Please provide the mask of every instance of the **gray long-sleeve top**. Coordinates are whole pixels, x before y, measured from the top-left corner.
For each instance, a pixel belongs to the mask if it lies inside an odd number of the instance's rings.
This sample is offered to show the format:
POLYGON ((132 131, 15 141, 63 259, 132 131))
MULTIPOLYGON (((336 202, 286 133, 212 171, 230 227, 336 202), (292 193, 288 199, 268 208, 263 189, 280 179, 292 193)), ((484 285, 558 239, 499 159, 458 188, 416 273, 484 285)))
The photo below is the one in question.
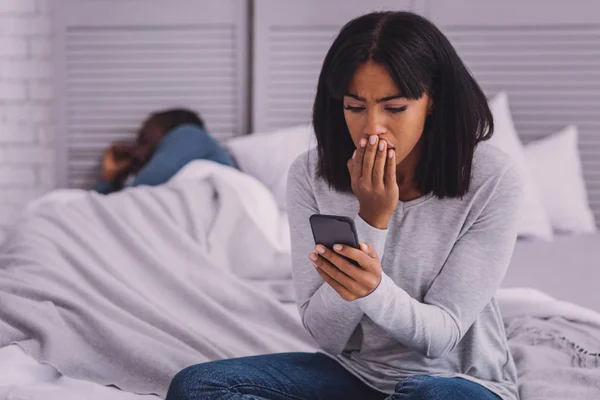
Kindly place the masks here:
POLYGON ((470 189, 463 198, 440 199, 430 194, 408 202, 399 202, 386 230, 373 228, 358 216, 359 204, 353 193, 340 193, 329 188, 325 181, 315 176, 317 154, 315 149, 306 152, 293 163, 289 175, 287 196, 292 245, 293 274, 298 307, 304 325, 324 352, 334 358, 370 386, 387 393, 393 393, 395 385, 406 376, 422 374, 470 379, 488 388, 504 399, 517 399, 516 369, 508 347, 503 321, 494 296, 505 274, 514 248, 523 190, 519 174, 513 162, 508 156, 484 142, 478 145, 474 157, 470 189), (342 215, 354 218, 360 241, 372 244, 381 260, 383 272, 381 283, 369 296, 351 302, 342 299, 315 271, 308 258, 315 245, 308 218, 314 213, 342 215))

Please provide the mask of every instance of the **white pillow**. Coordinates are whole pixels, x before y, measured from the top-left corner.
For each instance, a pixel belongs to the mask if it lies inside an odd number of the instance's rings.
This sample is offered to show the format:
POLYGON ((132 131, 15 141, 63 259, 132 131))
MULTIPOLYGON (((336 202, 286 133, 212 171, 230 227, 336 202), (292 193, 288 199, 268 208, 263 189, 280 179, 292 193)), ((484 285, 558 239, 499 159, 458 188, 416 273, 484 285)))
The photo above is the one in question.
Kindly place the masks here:
POLYGON ((549 241, 553 239, 553 232, 551 223, 540 194, 526 161, 523 145, 517 134, 509 107, 508 95, 504 92, 500 92, 488 102, 494 119, 494 134, 488 142, 512 157, 521 173, 524 184, 524 201, 519 229, 519 236, 546 240, 549 241))
POLYGON ((266 133, 255 133, 234 138, 227 141, 225 145, 242 171, 256 178, 269 188, 273 194, 278 205, 281 210, 286 210, 286 192, 287 176, 292 162, 301 154, 310 148, 316 146, 316 139, 311 125, 298 125, 266 133))
POLYGON ((525 148, 525 155, 530 169, 541 192, 542 200, 547 211, 552 225, 556 231, 570 234, 591 233, 596 231, 594 215, 588 203, 587 195, 578 146, 578 131, 575 126, 570 125, 557 133, 529 144, 525 148))

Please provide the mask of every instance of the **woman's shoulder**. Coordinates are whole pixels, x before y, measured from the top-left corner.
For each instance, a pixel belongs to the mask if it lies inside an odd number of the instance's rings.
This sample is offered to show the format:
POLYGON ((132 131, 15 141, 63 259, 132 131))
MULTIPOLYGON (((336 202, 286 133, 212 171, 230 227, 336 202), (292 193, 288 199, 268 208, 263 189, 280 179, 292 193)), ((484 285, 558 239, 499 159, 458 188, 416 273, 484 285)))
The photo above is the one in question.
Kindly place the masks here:
POLYGON ((313 147, 305 151, 298 156, 291 164, 288 175, 289 175, 289 179, 294 179, 307 180, 313 182, 315 178, 315 174, 318 160, 317 153, 317 148, 313 147))
POLYGON ((482 142, 478 144, 474 153, 472 169, 472 175, 473 179, 482 182, 499 179, 505 174, 515 172, 517 171, 517 166, 512 157, 488 142, 482 142))
POLYGON ((338 192, 327 184, 325 180, 317 174, 318 160, 318 149, 313 147, 299 155, 291 164, 288 174, 288 179, 287 190, 294 192, 299 190, 306 193, 310 193, 320 204, 338 203, 340 206, 344 203, 350 201, 353 197, 346 193, 338 192))
POLYGON ((471 179, 471 192, 475 192, 482 187, 487 187, 491 186, 501 191, 504 187, 508 190, 519 191, 523 191, 523 185, 521 173, 516 163, 511 156, 487 142, 480 142, 477 147, 474 154, 473 161, 471 179))

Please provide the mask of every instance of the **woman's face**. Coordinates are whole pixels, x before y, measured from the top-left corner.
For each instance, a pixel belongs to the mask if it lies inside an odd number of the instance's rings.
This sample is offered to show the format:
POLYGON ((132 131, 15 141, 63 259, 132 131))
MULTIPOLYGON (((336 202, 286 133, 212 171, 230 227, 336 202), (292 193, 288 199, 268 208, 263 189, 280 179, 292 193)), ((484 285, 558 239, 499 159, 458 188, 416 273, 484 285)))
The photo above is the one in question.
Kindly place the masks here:
POLYGON ((395 148, 397 164, 399 164, 411 154, 421 138, 427 114, 431 107, 430 97, 425 93, 419 100, 409 100, 403 96, 385 67, 369 60, 358 68, 343 99, 344 112, 346 123, 355 146, 358 147, 362 138, 368 139, 370 135, 376 135, 387 143, 387 148, 395 148))
POLYGON ((139 164, 143 164, 147 163, 155 150, 164 136, 164 131, 151 115, 143 124, 137 136, 137 145, 132 153, 133 157, 139 164))

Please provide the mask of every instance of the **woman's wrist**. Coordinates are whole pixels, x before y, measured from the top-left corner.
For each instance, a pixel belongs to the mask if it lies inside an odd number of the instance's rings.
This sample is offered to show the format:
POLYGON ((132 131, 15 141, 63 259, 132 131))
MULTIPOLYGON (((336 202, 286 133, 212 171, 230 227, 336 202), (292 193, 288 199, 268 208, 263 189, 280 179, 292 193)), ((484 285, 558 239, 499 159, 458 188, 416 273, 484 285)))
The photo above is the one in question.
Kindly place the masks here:
POLYGON ((360 218, 361 218, 372 227, 383 230, 387 229, 389 221, 389 217, 380 216, 374 215, 370 215, 370 213, 365 212, 361 209, 358 214, 360 218))

